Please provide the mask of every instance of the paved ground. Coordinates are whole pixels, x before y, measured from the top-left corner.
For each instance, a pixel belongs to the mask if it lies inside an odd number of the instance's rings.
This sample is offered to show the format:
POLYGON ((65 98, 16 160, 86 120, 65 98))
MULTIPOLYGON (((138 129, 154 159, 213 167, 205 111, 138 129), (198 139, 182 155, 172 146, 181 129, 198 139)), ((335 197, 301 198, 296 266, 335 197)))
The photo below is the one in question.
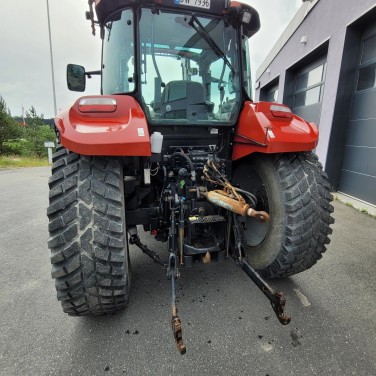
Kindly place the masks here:
POLYGON ((309 271, 283 281, 271 283, 275 288, 284 290, 287 297, 287 310, 294 318, 289 326, 281 326, 275 318, 267 301, 243 272, 235 267, 232 261, 185 270, 179 283, 181 287, 179 308, 188 352, 184 357, 178 354, 171 336, 168 285, 162 270, 145 256, 132 249, 132 264, 133 268, 131 301, 127 310, 114 316, 93 318, 72 318, 65 315, 55 297, 54 285, 50 275, 49 252, 47 248, 47 209, 49 168, 0 170, 0 375, 229 375, 355 375, 370 376, 376 374, 376 220, 338 202, 334 202, 336 221, 329 249, 318 265, 309 271))

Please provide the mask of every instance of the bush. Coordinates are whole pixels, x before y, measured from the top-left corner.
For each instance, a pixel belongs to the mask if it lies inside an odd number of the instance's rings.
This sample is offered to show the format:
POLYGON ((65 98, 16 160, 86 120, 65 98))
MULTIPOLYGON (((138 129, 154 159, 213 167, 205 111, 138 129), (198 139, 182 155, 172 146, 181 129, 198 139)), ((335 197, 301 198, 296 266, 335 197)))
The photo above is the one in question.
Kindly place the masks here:
POLYGON ((50 141, 55 142, 56 138, 55 132, 47 125, 40 125, 39 127, 31 128, 25 127, 25 137, 28 142, 29 149, 28 150, 28 156, 44 157, 47 156, 47 148, 45 148, 44 143, 46 141, 50 141))
POLYGON ((56 137, 54 130, 48 125, 46 125, 44 120, 43 115, 38 115, 34 107, 26 112, 26 125, 22 126, 15 121, 11 116, 9 111, 6 106, 5 102, 0 96, 0 155, 15 155, 29 157, 35 157, 40 158, 47 157, 48 153, 44 145, 44 142, 49 141, 55 141, 56 137))
POLYGON ((9 140, 4 142, 3 145, 3 154, 8 155, 30 156, 31 145, 30 141, 29 141, 25 139, 15 139, 13 140, 9 140))

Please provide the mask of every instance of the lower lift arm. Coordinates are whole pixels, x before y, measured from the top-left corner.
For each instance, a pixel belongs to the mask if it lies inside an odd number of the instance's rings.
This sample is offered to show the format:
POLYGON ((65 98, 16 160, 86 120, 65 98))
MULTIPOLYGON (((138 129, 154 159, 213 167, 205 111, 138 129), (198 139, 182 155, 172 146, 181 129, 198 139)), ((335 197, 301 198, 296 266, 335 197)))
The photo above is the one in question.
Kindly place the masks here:
POLYGON ((269 300, 278 319, 283 325, 287 325, 291 321, 290 317, 284 314, 284 309, 286 301, 283 292, 275 292, 261 277, 251 266, 246 260, 243 243, 244 242, 243 233, 239 219, 241 217, 252 217, 263 222, 271 220, 269 214, 263 211, 257 211, 251 207, 239 193, 241 191, 234 187, 218 169, 214 162, 208 162, 204 169, 204 175, 205 179, 215 184, 223 186, 223 190, 218 190, 207 192, 201 190, 200 194, 212 203, 228 210, 229 210, 228 235, 228 240, 227 250, 229 250, 231 229, 234 236, 234 245, 232 255, 238 262, 238 264, 246 273, 269 300))
MULTIPOLYGON (((273 290, 252 267, 247 261, 244 256, 244 251, 240 228, 240 225, 237 214, 233 214, 233 229, 235 241, 235 247, 238 254, 232 256, 237 259, 239 265, 269 300, 276 315, 281 324, 286 325, 290 323, 291 317, 285 314, 284 311, 286 300, 283 292, 273 290)), ((264 216, 265 220, 268 220, 269 216, 264 216)))
MULTIPOLYGON (((176 279, 179 277, 177 247, 176 240, 177 240, 176 231, 175 210, 172 207, 171 214, 171 223, 168 240, 169 255, 169 259, 167 271, 167 275, 171 282, 171 299, 172 317, 171 321, 173 334, 178 350, 182 355, 186 353, 186 347, 183 342, 182 335, 182 326, 181 321, 177 314, 176 297, 176 279)), ((180 207, 182 204, 180 201, 180 207)))
POLYGON ((290 323, 291 317, 285 314, 284 310, 286 302, 283 292, 277 292, 272 289, 260 276, 249 264, 246 260, 242 259, 240 262, 240 266, 269 300, 276 315, 281 324, 286 325, 290 323))

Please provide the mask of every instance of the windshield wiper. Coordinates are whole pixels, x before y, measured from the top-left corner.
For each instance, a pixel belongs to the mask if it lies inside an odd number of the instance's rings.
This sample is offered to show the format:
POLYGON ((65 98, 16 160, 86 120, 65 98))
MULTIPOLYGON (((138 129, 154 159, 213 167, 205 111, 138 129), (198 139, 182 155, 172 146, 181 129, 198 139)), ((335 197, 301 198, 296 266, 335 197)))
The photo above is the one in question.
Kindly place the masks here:
POLYGON ((206 30, 205 28, 197 18, 194 14, 190 19, 189 24, 206 42, 209 46, 216 54, 218 56, 223 59, 225 63, 229 68, 233 74, 235 74, 235 70, 225 54, 206 30))

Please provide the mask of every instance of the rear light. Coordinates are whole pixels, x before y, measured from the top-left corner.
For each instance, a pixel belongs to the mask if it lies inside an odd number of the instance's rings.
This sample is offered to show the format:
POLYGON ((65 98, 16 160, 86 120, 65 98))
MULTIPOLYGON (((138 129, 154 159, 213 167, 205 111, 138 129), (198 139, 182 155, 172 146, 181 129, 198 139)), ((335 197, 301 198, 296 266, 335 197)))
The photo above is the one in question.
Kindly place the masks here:
POLYGON ((293 114, 290 108, 286 106, 282 105, 271 105, 270 108, 270 110, 273 116, 275 117, 291 119, 293 116, 293 114))
POLYGON ((87 113, 106 113, 115 112, 117 108, 117 103, 114 98, 92 97, 88 97, 86 98, 82 98, 79 102, 78 108, 80 112, 87 113))

